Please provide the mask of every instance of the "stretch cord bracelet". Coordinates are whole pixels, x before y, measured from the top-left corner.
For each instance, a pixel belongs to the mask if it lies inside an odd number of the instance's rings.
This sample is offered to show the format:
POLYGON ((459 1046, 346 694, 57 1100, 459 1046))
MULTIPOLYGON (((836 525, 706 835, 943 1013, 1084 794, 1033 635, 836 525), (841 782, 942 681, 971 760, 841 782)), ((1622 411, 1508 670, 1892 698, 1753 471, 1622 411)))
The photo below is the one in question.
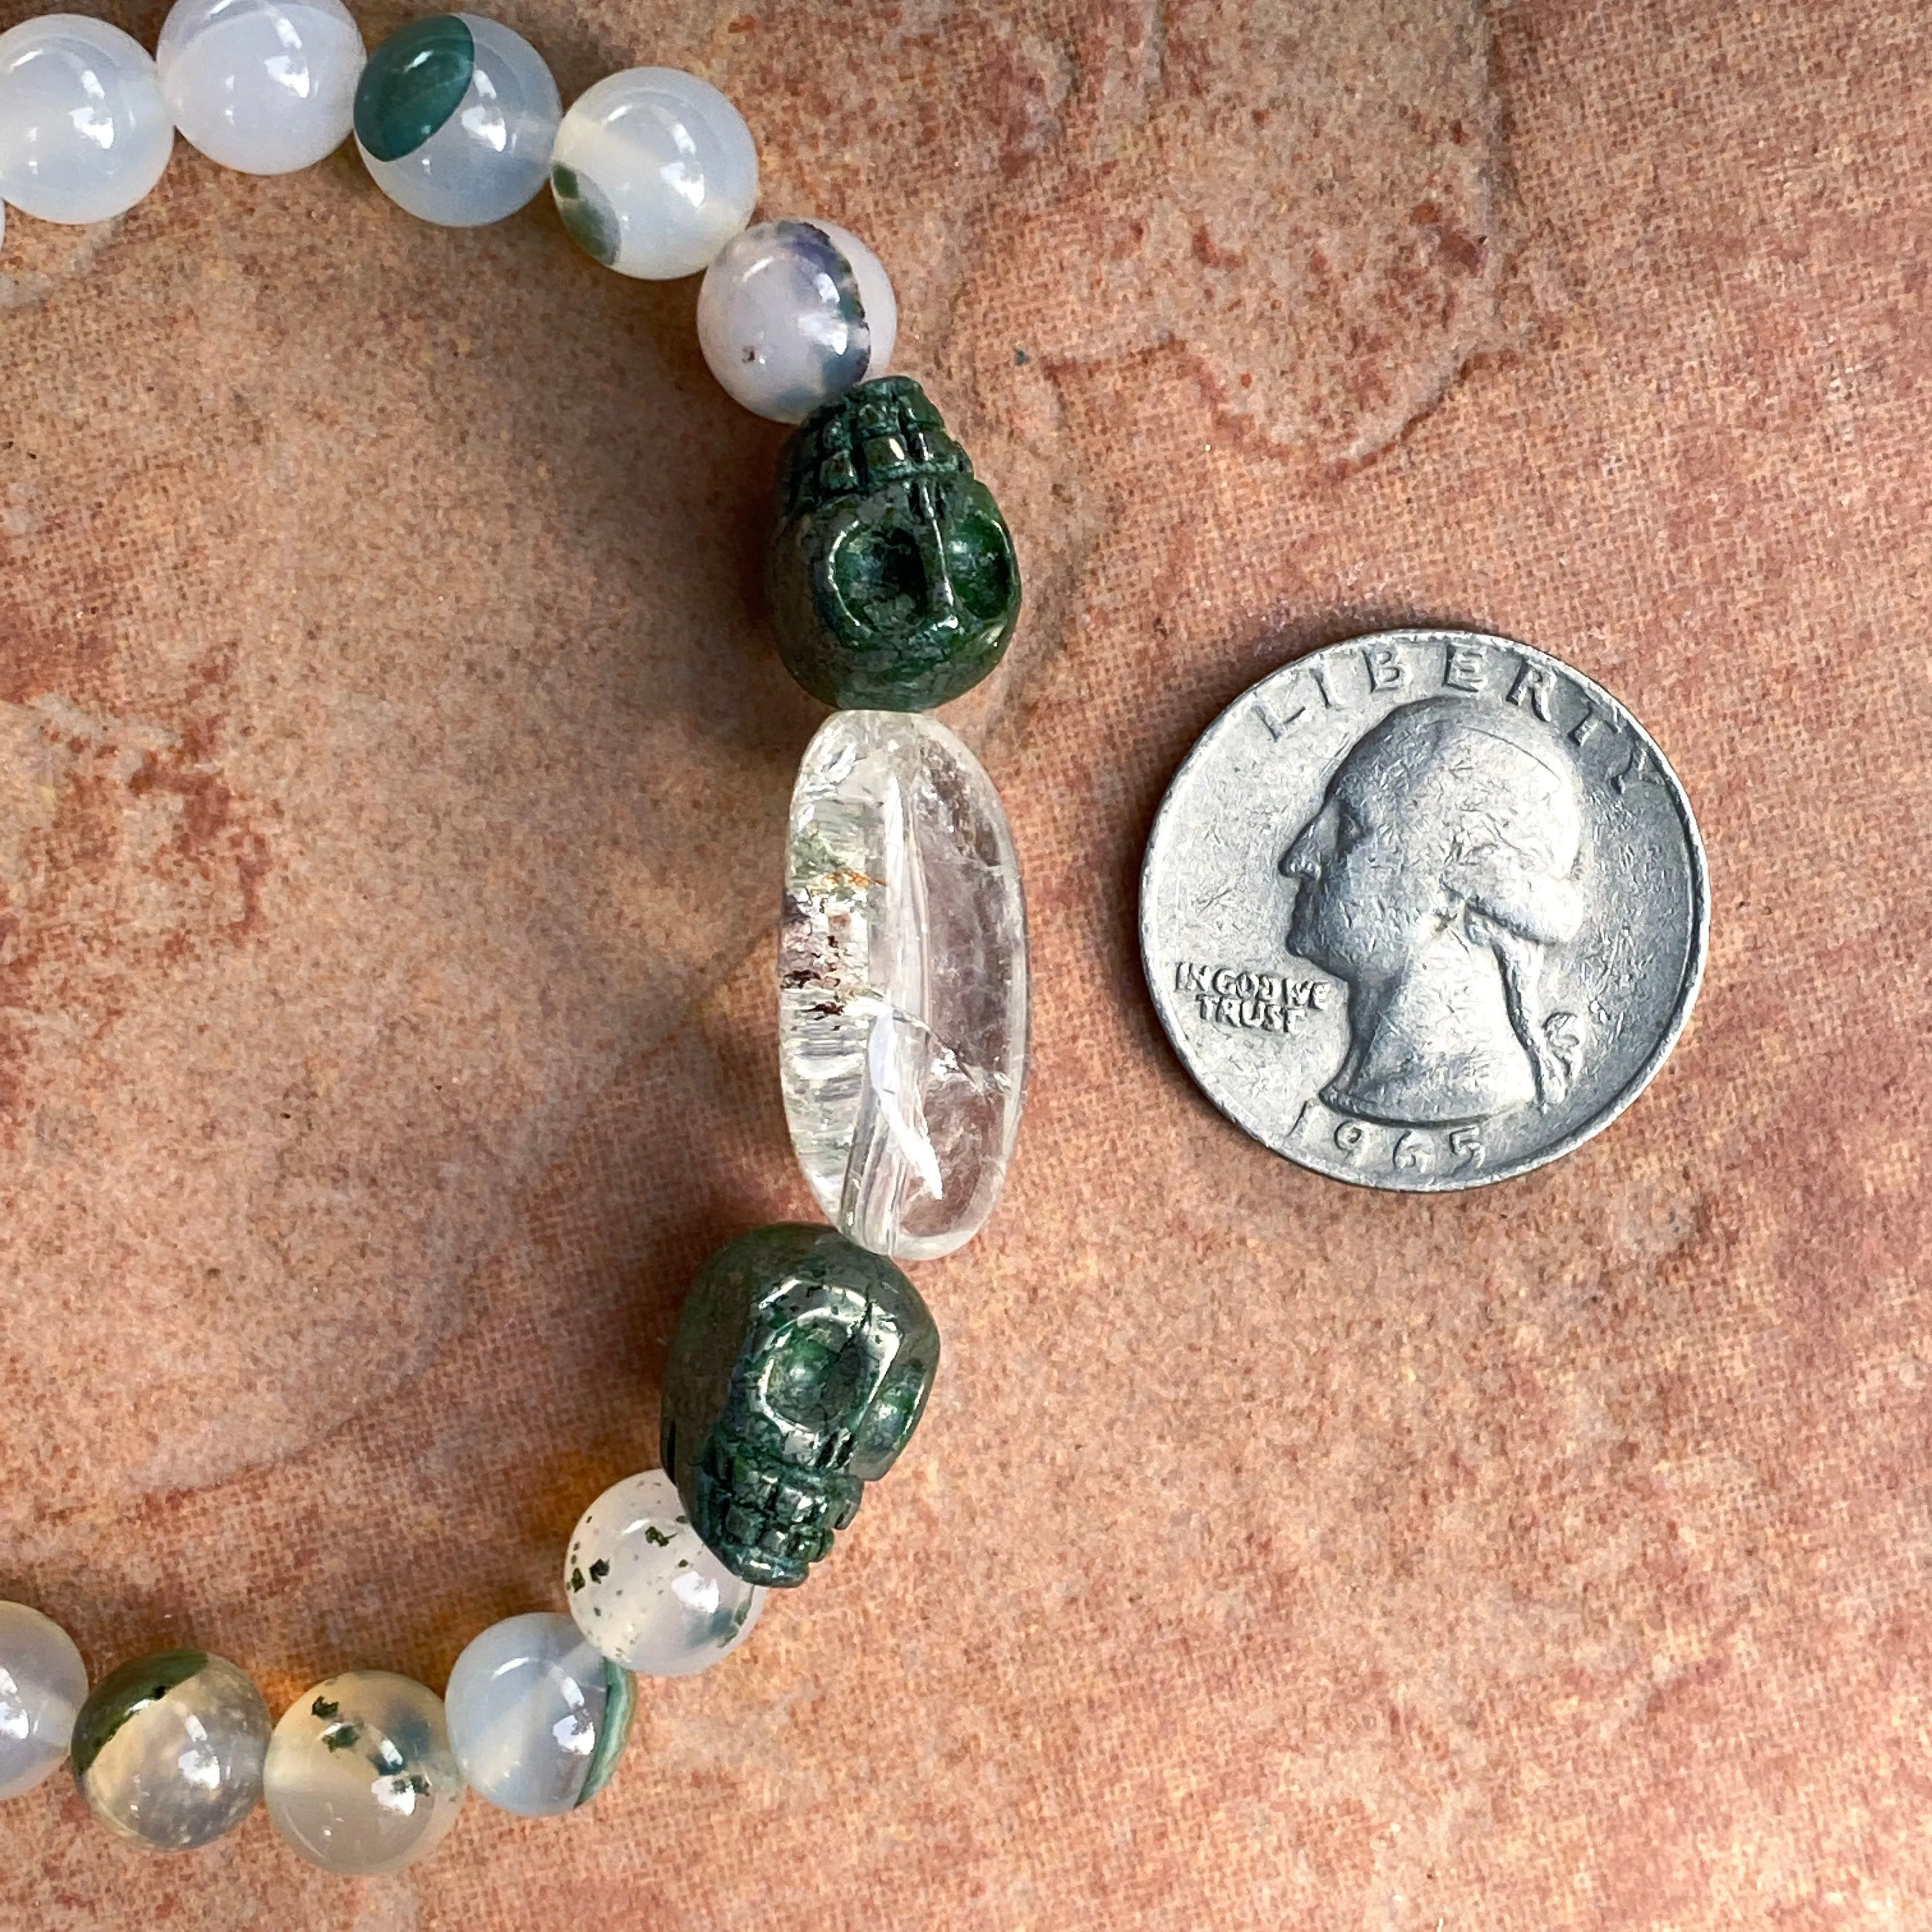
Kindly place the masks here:
POLYGON ((467 1789, 520 1814, 567 1812, 604 1788, 626 1742, 639 1676, 683 1676, 728 1655, 756 1624, 768 1588, 800 1583, 912 1436, 937 1370, 938 1330, 898 1260, 935 1258, 968 1241, 998 1197, 1019 1123, 1028 1042, 1024 906, 1010 836, 997 793, 960 740, 922 712, 967 691, 998 663, 1018 618, 1020 578, 1010 533, 994 500, 916 382, 886 375, 897 315, 886 272, 855 236, 817 219, 748 223, 758 198, 758 155, 745 122, 716 88, 677 70, 638 68, 599 81, 566 112, 543 60, 519 35, 471 14, 414 22, 370 57, 341 0, 178 0, 152 58, 130 37, 93 18, 50 14, 0 34, 0 202, 50 221, 94 223, 125 212, 160 179, 176 131, 221 165, 268 175, 314 164, 352 131, 373 178, 404 209, 444 226, 476 226, 514 213, 549 182, 569 233, 606 266, 646 279, 704 274, 697 321, 707 363, 737 401, 797 428, 784 454, 767 566, 772 616, 786 666, 834 712, 805 752, 790 812, 779 965, 780 1084, 794 1148, 829 1226, 780 1224, 728 1243, 695 1277, 675 1334, 662 1388, 662 1468, 626 1478, 591 1503, 566 1546, 563 1614, 517 1616, 484 1630, 460 1654, 442 1697, 403 1676, 358 1669, 311 1686, 273 1724, 261 1693, 233 1663, 181 1648, 124 1663, 92 1688, 73 1640, 38 1610, 0 1604, 0 1797, 35 1786, 66 1756, 93 1812, 122 1838, 149 1849, 188 1850, 230 1832, 263 1798, 277 1831, 307 1859, 337 1873, 392 1873, 426 1854, 451 1828, 467 1789))

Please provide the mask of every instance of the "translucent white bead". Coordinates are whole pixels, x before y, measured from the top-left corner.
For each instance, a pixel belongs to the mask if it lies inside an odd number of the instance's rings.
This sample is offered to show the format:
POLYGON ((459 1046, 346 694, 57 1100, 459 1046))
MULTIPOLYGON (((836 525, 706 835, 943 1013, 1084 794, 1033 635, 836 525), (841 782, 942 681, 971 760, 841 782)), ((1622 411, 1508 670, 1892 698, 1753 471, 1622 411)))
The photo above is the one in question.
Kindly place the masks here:
POLYGON ((700 293, 697 320, 703 352, 715 376, 736 400, 758 414, 781 422, 798 422, 860 382, 885 374, 896 342, 898 309, 890 280, 877 257, 856 236, 829 222, 788 218, 752 226, 723 248, 707 268, 700 293))
POLYGON ((566 1616, 535 1612, 504 1620, 482 1631, 463 1652, 451 1674, 444 1697, 450 1738, 459 1768, 470 1786, 490 1803, 522 1816, 559 1816, 590 1801, 608 1782, 628 1734, 634 1709, 634 1679, 628 1671, 602 1655, 566 1616))
POLYGON ((40 1784, 66 1757, 76 1714, 87 1695, 87 1674, 78 1648, 65 1631, 40 1612, 18 1604, 0 1601, 0 1800, 20 1795, 40 1784))
POLYGON ((596 260, 624 274, 646 279, 670 279, 696 274, 748 223, 758 196, 756 146, 742 116, 722 93, 696 76, 673 69, 641 68, 608 76, 580 96, 563 117, 552 156, 551 182, 560 212, 572 237, 596 260))
POLYGON ((418 20, 400 30, 370 56, 356 91, 353 122, 358 146, 374 181, 397 204, 423 219, 445 226, 475 226, 502 219, 528 202, 546 179, 561 113, 560 97, 550 70, 533 46, 509 28, 480 16, 459 13, 418 20))
POLYGON ((265 1772, 265 1800, 278 1832, 304 1858, 329 1872, 364 1876, 392 1874, 424 1856, 442 1840, 456 1820, 465 1788, 448 1741, 442 1700, 414 1680, 384 1671, 355 1671, 331 1678, 305 1692, 275 1724, 265 1772))
POLYGON ((196 1651, 174 1651, 139 1658, 119 1666, 94 1688, 76 1718, 70 1748, 76 1780, 94 1815, 121 1838, 149 1850, 184 1850, 207 1844, 242 1822, 262 1796, 264 1759, 270 1735, 269 1713, 258 1689, 241 1669, 222 1658, 196 1651))
POLYGON ((692 1529, 673 1482, 661 1469, 626 1478, 601 1495, 580 1518, 568 1544, 565 1574, 569 1606, 579 1629, 602 1653, 631 1671, 654 1676, 680 1676, 701 1671, 735 1650, 748 1634, 762 1611, 767 1592, 728 1571, 692 1529))
POLYGON ((163 26, 154 57, 166 104, 177 129, 196 148, 220 165, 255 175, 278 175, 313 165, 337 148, 350 132, 355 92, 364 62, 364 44, 353 19, 340 0, 176 0, 163 26))
POLYGON ((70 224, 92 224, 122 214, 144 197, 158 181, 170 158, 174 132, 154 62, 140 44, 118 29, 92 17, 56 13, 30 19, 0 35, 0 199, 40 219, 70 224))
POLYGON ((802 1167, 824 1213, 848 1238, 879 1253, 922 1260, 953 1252, 978 1231, 1000 1195, 1020 1123, 1028 1047, 1028 976, 1024 896, 1013 843, 999 796, 977 760, 952 732, 928 716, 879 710, 842 710, 826 722, 805 753, 791 800, 779 962, 781 1077, 788 1124, 802 1167))

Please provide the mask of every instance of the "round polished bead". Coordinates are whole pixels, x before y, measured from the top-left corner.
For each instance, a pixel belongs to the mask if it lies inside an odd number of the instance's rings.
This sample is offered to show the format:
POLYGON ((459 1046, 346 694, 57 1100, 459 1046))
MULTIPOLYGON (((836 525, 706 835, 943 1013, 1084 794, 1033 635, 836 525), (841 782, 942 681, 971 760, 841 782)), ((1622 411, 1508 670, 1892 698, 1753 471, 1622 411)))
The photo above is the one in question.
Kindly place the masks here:
POLYGON ((272 1727, 266 1706, 254 1682, 232 1663, 197 1650, 158 1653, 123 1664, 97 1684, 76 1718, 71 1745, 72 1764, 79 1786, 96 1816, 120 1836, 146 1849, 179 1851, 204 1845, 238 1826, 262 1795, 264 1760, 272 1727))
POLYGON ((274 1727, 265 1772, 266 1802, 276 1829, 304 1858, 329 1872, 367 1876, 394 1873, 429 1853, 451 1830, 462 1802, 465 1787, 449 1743, 442 1701, 418 1682, 386 1671, 355 1671, 315 1685, 287 1710, 274 1727))
POLYGON ((527 40, 497 22, 465 13, 418 20, 399 31, 370 56, 355 94, 354 126, 358 143, 372 177, 385 193, 408 212, 438 225, 466 228, 499 220, 524 206, 544 184, 561 114, 560 97, 548 68, 527 40))
POLYGON ((741 116, 724 95, 703 80, 674 69, 639 68, 614 74, 597 82, 572 105, 560 127, 552 159, 551 185, 566 226, 580 244, 598 261, 627 275, 655 280, 697 274, 748 224, 758 197, 758 170, 755 144, 741 116))
POLYGON ((897 308, 890 280, 878 260, 857 237, 829 222, 789 218, 754 225, 724 246, 706 269, 698 306, 698 324, 703 352, 715 376, 735 400, 758 415, 796 423, 859 383, 883 374, 890 362, 896 336, 897 308))
POLYGON ((536 1612, 504 1620, 484 1630, 464 1650, 452 1672, 445 1697, 451 1744, 464 1778, 488 1803, 526 1816, 559 1815, 590 1802, 608 1784, 627 1738, 634 1707, 634 1679, 628 1670, 602 1656, 566 1616, 536 1612))
POLYGON ((252 174, 274 176, 314 165, 337 148, 350 132, 354 94, 365 56, 359 31, 342 0, 176 0, 163 26, 154 57, 167 106, 178 130, 194 147, 221 166, 252 174))
POLYGON ((0 199, 40 219, 69 224, 94 223, 123 213, 146 196, 160 178, 170 155, 174 130, 153 61, 140 44, 121 30, 92 17, 55 13, 28 20, 0 35, 0 199))
POLYGON ((628 1477, 599 1496, 580 1520, 568 1544, 566 1566, 567 1600, 578 1628, 602 1653, 628 1670, 655 1677, 682 1676, 701 1671, 735 1650, 749 1634, 764 1607, 766 1592, 731 1574, 696 1534, 670 1478, 660 1469, 628 1477))
POLYGON ((76 1715, 87 1695, 87 1675, 79 1650, 67 1633, 44 1614, 25 1605, 0 1601, 0 1800, 22 1794, 41 1783, 67 1756, 76 1715))

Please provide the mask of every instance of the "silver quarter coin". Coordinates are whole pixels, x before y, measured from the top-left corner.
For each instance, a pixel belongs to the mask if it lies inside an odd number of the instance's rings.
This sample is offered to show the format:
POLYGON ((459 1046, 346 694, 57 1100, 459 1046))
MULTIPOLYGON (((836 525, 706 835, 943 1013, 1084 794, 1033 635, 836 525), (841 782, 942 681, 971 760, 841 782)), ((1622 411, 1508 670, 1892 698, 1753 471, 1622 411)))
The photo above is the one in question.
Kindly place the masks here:
POLYGON ((1708 950, 1708 881, 1703 850, 1683 788, 1636 719, 1589 679, 1544 653, 1494 635, 1404 629, 1320 650, 1262 680, 1211 724, 1177 774, 1156 818, 1142 871, 1142 957, 1156 1009, 1178 1052, 1214 1104, 1256 1138, 1302 1166, 1358 1184, 1422 1192, 1462 1189, 1521 1174, 1573 1150, 1628 1106, 1663 1064, 1690 1014, 1708 950))

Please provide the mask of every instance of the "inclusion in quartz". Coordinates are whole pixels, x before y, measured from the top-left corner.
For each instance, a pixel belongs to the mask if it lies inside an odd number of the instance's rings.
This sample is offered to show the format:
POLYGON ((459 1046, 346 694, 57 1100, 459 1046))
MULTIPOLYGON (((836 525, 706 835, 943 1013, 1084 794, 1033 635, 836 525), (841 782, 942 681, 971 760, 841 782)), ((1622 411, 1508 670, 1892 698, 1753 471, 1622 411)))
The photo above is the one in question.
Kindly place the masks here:
POLYGON ((1016 1137, 1023 1098, 1029 1017, 1023 890, 1010 833, 997 792, 972 753, 942 724, 917 713, 860 710, 836 712, 807 748, 791 800, 780 960, 780 1054, 784 1096, 794 1145, 822 1210, 848 1238, 881 1255, 922 1260, 954 1252, 978 1231, 998 1200, 1016 1137))

